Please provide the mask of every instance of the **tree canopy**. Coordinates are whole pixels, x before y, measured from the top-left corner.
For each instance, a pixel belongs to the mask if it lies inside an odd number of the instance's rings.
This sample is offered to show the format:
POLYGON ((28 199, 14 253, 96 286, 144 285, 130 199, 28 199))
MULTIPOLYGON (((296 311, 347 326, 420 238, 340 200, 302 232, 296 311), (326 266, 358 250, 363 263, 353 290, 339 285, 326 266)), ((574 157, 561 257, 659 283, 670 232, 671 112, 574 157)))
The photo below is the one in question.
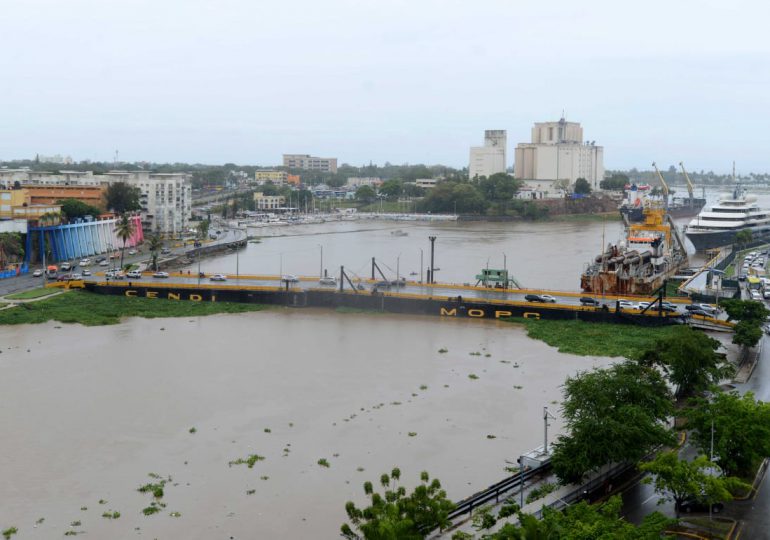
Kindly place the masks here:
POLYGON ((573 191, 577 194, 587 194, 591 193, 592 189, 590 183, 584 178, 577 178, 574 185, 573 191))
POLYGON ((606 190, 623 190, 626 185, 630 183, 630 178, 625 174, 619 173, 615 173, 610 176, 604 179, 600 183, 600 188, 606 190))
POLYGON ((106 204, 107 208, 121 215, 126 212, 137 211, 142 208, 139 201, 140 191, 138 187, 130 185, 124 182, 116 182, 109 185, 105 194, 106 204))
POLYGON ((367 481, 364 485, 364 491, 370 500, 370 505, 360 510, 351 500, 345 506, 350 524, 346 523, 341 526, 341 535, 349 540, 416 540, 424 538, 427 533, 438 528, 445 528, 450 525, 447 517, 454 504, 449 500, 437 479, 430 480, 428 472, 422 472, 420 476, 421 483, 408 496, 405 488, 397 485, 400 478, 400 469, 394 468, 390 474, 381 475, 380 482, 385 491, 382 495, 374 491, 372 483, 367 481))
POLYGON ((723 393, 715 393, 710 401, 703 398, 695 399, 685 413, 688 420, 688 427, 692 428, 696 442, 704 453, 708 453, 710 449, 712 420, 714 429, 714 455, 718 457, 718 462, 725 474, 741 476, 751 473, 754 466, 764 457, 770 455, 770 404, 754 400, 754 393, 748 392, 741 396, 737 392, 723 393))
POLYGON ((721 343, 702 332, 686 326, 679 326, 673 330, 671 334, 657 340, 648 348, 640 352, 637 358, 644 365, 661 367, 667 375, 669 380, 678 387, 678 394, 686 396, 705 389, 734 373, 732 366, 723 355, 717 353, 721 343))
POLYGON ((607 368, 581 373, 566 380, 563 391, 564 397, 562 412, 569 434, 560 436, 554 444, 552 459, 553 469, 561 481, 571 483, 578 482, 588 473, 610 463, 636 461, 646 454, 651 447, 672 442, 672 436, 663 423, 673 410, 672 400, 667 386, 659 372, 652 368, 633 362, 626 362, 607 368))
POLYGON ((445 181, 439 183, 433 188, 428 193, 418 206, 419 210, 435 213, 459 213, 478 214, 483 212, 487 207, 487 203, 477 187, 469 183, 445 181))
POLYGON ((376 196, 375 190, 371 186, 363 185, 358 187, 355 194, 356 199, 367 203, 371 202, 375 200, 376 196))
POLYGON ((733 320, 738 321, 735 327, 732 342, 747 347, 752 347, 757 345, 762 336, 762 326, 770 313, 763 302, 748 300, 729 299, 724 301, 722 305, 728 315, 728 320, 733 320))
POLYGON ((677 515, 681 504, 692 497, 707 503, 724 502, 732 499, 732 491, 738 487, 745 487, 743 483, 737 478, 711 474, 715 467, 704 454, 691 461, 680 459, 676 451, 660 452, 652 461, 642 464, 639 470, 653 474, 653 478, 646 479, 647 483, 653 483, 656 492, 662 495, 662 500, 670 500, 674 502, 677 515))
POLYGON ((72 198, 57 201, 61 206, 61 211, 68 219, 72 220, 77 218, 81 218, 85 216, 91 216, 95 217, 101 214, 103 212, 98 208, 88 204, 80 200, 72 198))

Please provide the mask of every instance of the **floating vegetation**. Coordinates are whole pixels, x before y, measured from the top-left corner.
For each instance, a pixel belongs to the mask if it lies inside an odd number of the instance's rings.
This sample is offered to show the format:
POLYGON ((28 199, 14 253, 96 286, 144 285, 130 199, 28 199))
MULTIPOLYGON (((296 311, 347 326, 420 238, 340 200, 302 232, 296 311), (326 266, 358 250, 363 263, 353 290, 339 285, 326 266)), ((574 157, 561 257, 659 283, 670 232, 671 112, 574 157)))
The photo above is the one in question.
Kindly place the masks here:
POLYGON ((509 364, 512 362, 509 360, 500 360, 500 363, 503 364, 509 364))
POLYGON ((79 509, 82 511, 86 511, 89 509, 85 506, 83 506, 79 509))
POLYGON ((444 347, 443 347, 438 350, 438 353, 447 353, 448 351, 448 349, 444 347))
POLYGON ((481 353, 477 351, 475 352, 468 353, 470 354, 468 355, 475 356, 481 356, 481 353))
POLYGON ((256 490, 254 489, 250 489, 246 491, 247 496, 248 495, 252 495, 255 494, 256 490))
POLYGON ((408 432, 408 436, 410 437, 414 437, 417 436, 417 432, 408 432))
POLYGON ((358 471, 356 472, 364 472, 365 469, 364 468, 359 466, 356 470, 358 471))
POLYGON ((253 468, 256 462, 260 461, 265 460, 265 457, 256 454, 252 454, 245 458, 239 458, 235 460, 228 462, 229 466, 246 464, 249 468, 253 468))
POLYGON ((428 386, 424 384, 422 385, 420 385, 419 389, 423 391, 428 389, 428 386))
POLYGON ((142 493, 151 493, 156 498, 162 498, 164 495, 164 487, 166 483, 166 480, 161 480, 160 482, 154 483, 149 483, 141 486, 136 490, 142 493))
POLYGON ((145 516, 149 516, 160 512, 160 507, 152 503, 152 505, 144 508, 142 512, 145 516))
POLYGON ((556 400, 552 400, 550 403, 554 405, 558 404, 558 401, 556 400))
POLYGON ((294 423, 292 422, 290 422, 288 423, 289 427, 294 427, 294 423))
POLYGON ((269 428, 264 428, 263 432, 264 431, 266 433, 271 433, 271 429, 269 428))
POLYGON ((70 530, 69 530, 64 533, 64 536, 76 536, 80 533, 78 531, 70 530))
POLYGON ((486 353, 484 356, 487 358, 491 357, 492 355, 490 353, 486 353))
POLYGON ((327 459, 323 458, 322 458, 317 461, 317 465, 328 468, 330 467, 330 465, 327 459))
POLYGON ((518 390, 523 389, 523 386, 519 385, 514 385, 513 388, 518 390))
POLYGON ((2 531, 2 534, 5 539, 6 540, 10 539, 11 537, 12 536, 18 533, 18 528, 14 526, 12 526, 2 531))
POLYGON ((472 380, 476 380, 480 378, 475 374, 472 373, 468 375, 468 378, 472 380))
POLYGON ((448 384, 444 384, 444 388, 449 388, 449 385, 448 384))
POLYGON ((107 511, 102 514, 102 517, 108 519, 116 519, 120 518, 121 515, 119 511, 107 511))
POLYGON ((395 401, 391 402, 391 405, 397 406, 403 404, 399 401, 395 401))
POLYGON ((78 527, 82 525, 82 524, 80 520, 76 520, 72 522, 71 522, 70 526, 73 527, 78 527))
POLYGON ((512 367, 514 368, 518 368, 521 366, 517 363, 518 362, 514 363, 512 367))
POLYGON ((42 524, 45 520, 45 519, 46 518, 42 517, 37 520, 36 520, 35 524, 38 525, 42 524))
POLYGON ((197 431, 198 430, 194 427, 192 427, 189 429, 189 433, 191 434, 195 434, 197 431))
POLYGON ((496 436, 493 434, 489 434, 485 436, 487 437, 485 438, 490 439, 496 439, 496 436))
POLYGON ((108 501, 103 499, 101 499, 97 502, 101 505, 107 504, 108 501))
POLYGON ((412 393, 411 395, 412 397, 416 397, 419 395, 416 393, 412 393))
POLYGON ((170 512, 169 516, 170 514, 171 517, 178 518, 182 516, 182 514, 181 513, 177 511, 172 511, 174 512, 170 512))
POLYGON ((269 476, 263 475, 264 476, 260 476, 260 479, 264 481, 269 480, 269 476))

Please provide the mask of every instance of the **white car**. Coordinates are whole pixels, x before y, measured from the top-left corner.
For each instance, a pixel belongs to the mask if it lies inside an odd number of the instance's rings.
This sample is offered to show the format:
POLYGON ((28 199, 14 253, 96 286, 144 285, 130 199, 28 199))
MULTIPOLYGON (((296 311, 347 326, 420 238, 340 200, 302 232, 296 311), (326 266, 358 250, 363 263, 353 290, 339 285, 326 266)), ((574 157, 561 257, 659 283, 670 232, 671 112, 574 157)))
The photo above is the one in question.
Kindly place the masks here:
POLYGON ((213 274, 213 275, 209 277, 210 281, 218 281, 220 282, 228 280, 226 276, 222 274, 213 274))
POLYGON ((138 252, 134 249, 132 249, 128 251, 128 254, 131 255, 136 255, 137 253, 138 252))
POLYGON ((33 277, 39 277, 43 275, 43 270, 41 269, 37 269, 32 273, 33 277))
POLYGON ((132 270, 132 271, 127 272, 126 276, 129 278, 134 279, 138 279, 142 278, 142 274, 140 271, 136 270, 132 270))
POLYGON ((543 302, 554 303, 556 303, 556 298, 550 295, 544 294, 540 295, 540 299, 541 298, 543 302))
POLYGON ((649 307, 650 303, 651 302, 640 302, 637 304, 637 308, 641 310, 646 308, 649 307))
POLYGON ((82 276, 91 276, 92 274, 92 272, 88 269, 83 269, 82 272, 82 276))
POLYGON ((337 282, 336 278, 331 276, 326 276, 319 279, 319 284, 322 285, 332 286, 336 286, 337 282))
POLYGON ((103 261, 99 263, 99 266, 108 266, 110 265, 110 261, 103 261))
POLYGON ((84 259, 83 259, 79 262, 79 266, 83 267, 91 265, 91 260, 87 258, 84 259))
POLYGON ((618 302, 620 307, 626 309, 638 309, 638 308, 637 304, 627 300, 619 300, 618 302))
POLYGON ((167 278, 169 277, 169 273, 162 271, 157 271, 159 272, 155 272, 153 275, 154 278, 167 278))
POLYGON ((299 278, 297 276, 291 275, 284 275, 281 277, 281 281, 284 282, 291 283, 295 283, 299 282, 299 278))

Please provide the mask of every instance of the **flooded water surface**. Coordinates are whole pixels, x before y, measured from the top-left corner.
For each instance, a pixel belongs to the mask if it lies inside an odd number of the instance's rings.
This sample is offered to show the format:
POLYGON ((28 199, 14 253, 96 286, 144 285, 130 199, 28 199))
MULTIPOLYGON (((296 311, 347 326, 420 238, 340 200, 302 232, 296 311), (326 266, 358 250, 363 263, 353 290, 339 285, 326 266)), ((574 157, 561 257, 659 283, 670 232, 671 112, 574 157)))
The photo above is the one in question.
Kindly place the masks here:
MULTIPOLYGON (((560 354, 542 343, 528 339, 518 326, 497 322, 349 314, 307 310, 273 309, 257 313, 163 320, 130 319, 117 326, 92 328, 57 324, 0 328, 0 428, 4 437, 0 461, 0 525, 20 527, 20 538, 53 538, 69 530, 85 531, 91 538, 336 538, 347 500, 363 501, 361 485, 398 465, 410 485, 423 469, 441 479, 451 498, 460 499, 504 477, 505 462, 542 443, 542 406, 558 411, 559 388, 565 376, 609 361, 560 354), (140 514, 154 499, 136 489, 151 480, 149 473, 171 478, 161 501, 168 505, 153 517, 140 514), (254 454, 265 457, 251 468, 227 463, 254 454), (116 521, 100 517, 108 510, 122 513, 116 521), (328 460, 329 468, 317 465, 321 458, 328 460)), ((551 433, 561 430, 560 421, 554 421, 551 433)))

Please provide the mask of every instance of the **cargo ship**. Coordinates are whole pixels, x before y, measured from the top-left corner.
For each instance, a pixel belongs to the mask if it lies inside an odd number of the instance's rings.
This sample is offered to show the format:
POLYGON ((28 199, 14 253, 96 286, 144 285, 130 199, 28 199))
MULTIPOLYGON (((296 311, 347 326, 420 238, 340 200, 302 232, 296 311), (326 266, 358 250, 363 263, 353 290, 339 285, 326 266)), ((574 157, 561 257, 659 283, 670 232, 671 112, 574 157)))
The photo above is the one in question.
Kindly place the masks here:
MULTIPOLYGON (((702 210, 706 203, 705 194, 701 197, 694 197, 694 187, 686 171, 682 162, 679 162, 687 187, 688 197, 669 197, 670 190, 667 184, 654 163, 653 164, 663 192, 663 206, 672 218, 678 218, 696 216, 702 210)), ((650 188, 649 184, 639 185, 635 184, 625 185, 624 199, 619 208, 621 216, 628 223, 644 221, 644 208, 653 207, 660 202, 649 198, 650 188)))
POLYGON ((619 295, 650 295, 663 285, 666 279, 676 274, 678 270, 687 266, 688 260, 684 244, 669 214, 662 208, 645 207, 643 211, 644 221, 640 223, 632 223, 627 226, 625 240, 616 244, 609 244, 604 252, 594 258, 581 276, 581 288, 585 293, 619 295))

